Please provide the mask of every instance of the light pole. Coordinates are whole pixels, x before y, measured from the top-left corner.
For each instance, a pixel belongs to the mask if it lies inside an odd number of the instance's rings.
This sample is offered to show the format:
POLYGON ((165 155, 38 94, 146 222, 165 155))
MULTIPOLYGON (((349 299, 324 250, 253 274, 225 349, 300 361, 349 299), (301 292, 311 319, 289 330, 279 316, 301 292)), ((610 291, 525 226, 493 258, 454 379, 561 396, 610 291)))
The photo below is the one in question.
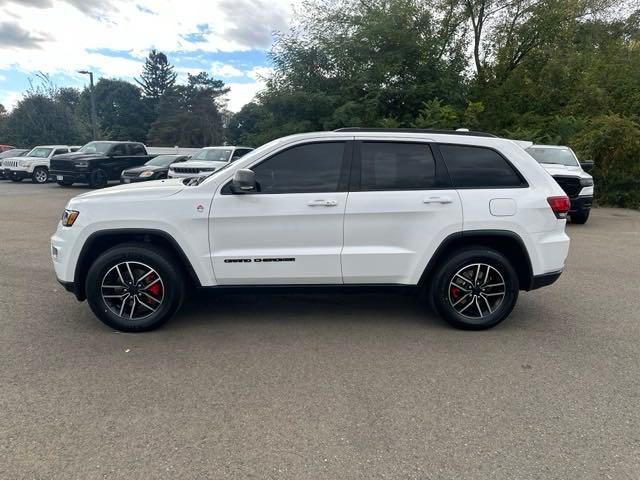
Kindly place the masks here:
POLYGON ((81 70, 77 72, 85 75, 89 75, 90 81, 90 90, 91 112, 91 119, 93 135, 93 140, 98 140, 98 133, 97 120, 95 99, 94 88, 93 76, 93 72, 85 70, 81 70))

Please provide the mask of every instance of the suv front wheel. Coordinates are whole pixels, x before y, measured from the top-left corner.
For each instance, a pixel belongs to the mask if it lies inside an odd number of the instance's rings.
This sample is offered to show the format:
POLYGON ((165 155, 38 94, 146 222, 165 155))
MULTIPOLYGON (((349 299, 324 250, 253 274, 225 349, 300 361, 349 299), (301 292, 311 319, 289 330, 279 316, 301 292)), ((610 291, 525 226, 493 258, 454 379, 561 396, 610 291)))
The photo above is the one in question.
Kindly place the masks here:
POLYGON ((458 328, 475 330, 488 329, 498 324, 508 316, 514 307, 518 297, 519 289, 518 275, 508 259, 498 252, 494 250, 478 246, 466 248, 454 254, 441 265, 435 277, 432 290, 434 304, 440 315, 452 325, 458 328))
POLYGON ((166 322, 180 307, 184 294, 184 283, 180 267, 165 250, 149 244, 123 244, 107 251, 98 257, 89 269, 86 280, 86 291, 88 303, 96 316, 105 324, 117 330, 131 332, 151 331, 166 322))

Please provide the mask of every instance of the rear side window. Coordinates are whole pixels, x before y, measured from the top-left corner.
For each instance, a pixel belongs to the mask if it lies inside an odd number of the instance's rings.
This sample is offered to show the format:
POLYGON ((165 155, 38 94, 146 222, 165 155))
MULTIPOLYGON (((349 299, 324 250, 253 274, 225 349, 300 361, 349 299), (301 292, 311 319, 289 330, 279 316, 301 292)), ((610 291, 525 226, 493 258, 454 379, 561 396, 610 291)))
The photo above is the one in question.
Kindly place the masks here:
POLYGON ((425 144, 372 142, 362 142, 361 147, 361 191, 417 190, 434 188, 436 182, 436 167, 434 158, 429 146, 425 144))
POLYGON ((318 143, 296 146, 276 154, 253 168, 261 193, 268 194, 337 192, 340 181, 345 147, 345 142, 332 142, 328 143, 318 143))
POLYGON ((145 155, 145 150, 142 145, 138 144, 132 144, 130 147, 131 151, 131 155, 145 155))
POLYGON ((470 188, 519 187, 526 186, 526 183, 516 171, 513 166, 498 153, 492 149, 481 147, 457 145, 446 145, 440 144, 439 148, 443 156, 454 187, 459 188, 470 188))

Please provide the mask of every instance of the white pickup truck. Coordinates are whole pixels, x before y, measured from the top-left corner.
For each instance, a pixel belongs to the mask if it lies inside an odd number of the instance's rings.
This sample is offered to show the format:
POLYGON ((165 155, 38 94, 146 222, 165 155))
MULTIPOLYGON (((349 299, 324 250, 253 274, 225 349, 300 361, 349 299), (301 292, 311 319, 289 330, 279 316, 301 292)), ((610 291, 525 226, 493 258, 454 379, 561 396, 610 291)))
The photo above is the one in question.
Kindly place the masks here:
POLYGON ((66 145, 44 145, 42 146, 37 146, 24 156, 20 157, 12 157, 2 160, 1 167, 5 177, 15 182, 19 182, 26 178, 31 178, 32 182, 38 184, 45 184, 49 179, 50 160, 53 156, 73 152, 81 147, 70 147, 66 145))

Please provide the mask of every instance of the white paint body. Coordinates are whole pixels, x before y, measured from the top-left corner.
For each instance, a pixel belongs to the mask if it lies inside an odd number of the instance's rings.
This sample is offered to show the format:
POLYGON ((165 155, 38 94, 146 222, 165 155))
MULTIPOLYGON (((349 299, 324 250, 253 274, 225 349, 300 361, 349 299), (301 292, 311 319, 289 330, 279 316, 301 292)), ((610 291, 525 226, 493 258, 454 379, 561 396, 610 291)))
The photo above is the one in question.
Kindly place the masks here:
POLYGON ((563 270, 569 246, 564 219, 557 219, 546 200, 551 196, 563 196, 564 192, 544 169, 519 146, 511 141, 497 138, 413 133, 345 132, 322 132, 285 137, 260 147, 222 170, 215 172, 198 186, 186 186, 180 178, 118 186, 84 194, 72 199, 66 208, 81 212, 73 227, 59 226, 51 241, 56 253, 53 260, 57 277, 64 282, 72 282, 81 249, 89 236, 100 231, 132 228, 160 230, 171 236, 182 249, 203 286, 285 284, 417 284, 427 264, 443 241, 451 234, 481 230, 494 230, 518 234, 528 252, 534 276, 563 270), (221 191, 238 169, 248 169, 287 147, 323 140, 373 140, 460 144, 490 147, 497 150, 513 164, 529 184, 527 188, 415 190, 408 191, 222 195, 221 191), (285 259, 291 257, 296 261, 232 263, 229 259, 285 259))
POLYGON ((70 147, 65 145, 45 145, 34 147, 33 151, 39 148, 50 148, 51 151, 47 157, 30 157, 29 154, 19 157, 3 159, 1 163, 3 169, 6 169, 10 171, 25 173, 31 175, 37 167, 45 167, 48 171, 50 167, 50 161, 53 156, 59 154, 63 154, 71 152, 70 147))

